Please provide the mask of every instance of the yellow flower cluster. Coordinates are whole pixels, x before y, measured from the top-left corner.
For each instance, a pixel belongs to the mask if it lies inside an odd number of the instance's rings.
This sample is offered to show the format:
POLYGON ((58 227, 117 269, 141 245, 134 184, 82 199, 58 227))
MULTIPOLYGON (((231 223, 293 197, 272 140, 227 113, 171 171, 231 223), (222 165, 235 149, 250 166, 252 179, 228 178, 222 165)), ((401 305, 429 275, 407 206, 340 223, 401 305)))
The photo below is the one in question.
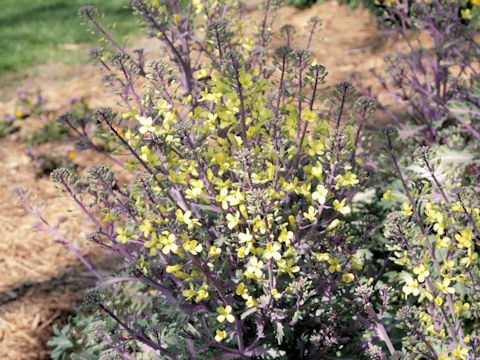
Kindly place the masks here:
MULTIPOLYGON (((139 124, 138 130, 127 129, 123 132, 130 146, 137 149, 141 160, 159 171, 152 186, 159 193, 168 195, 171 201, 158 206, 158 210, 145 207, 145 213, 158 214, 153 218, 145 217, 137 227, 137 231, 117 228, 117 239, 122 245, 134 238, 143 242, 151 257, 158 256, 166 263, 166 273, 184 282, 187 287, 181 291, 187 301, 201 302, 210 299, 213 292, 219 292, 217 273, 232 256, 244 267, 234 293, 247 309, 256 306, 261 299, 279 300, 288 288, 289 279, 294 279, 301 271, 301 260, 294 243, 300 240, 295 235, 300 228, 307 229, 320 222, 327 208, 337 214, 323 226, 327 231, 334 232, 343 222, 343 217, 352 213, 351 198, 345 196, 336 198, 337 193, 346 194, 361 181, 348 161, 345 166, 339 166, 341 160, 333 157, 327 141, 330 132, 314 110, 305 111, 300 118, 293 98, 287 98, 284 109, 286 122, 277 135, 294 142, 299 121, 311 127, 300 150, 309 158, 301 173, 288 174, 279 162, 275 141, 268 132, 268 125, 275 113, 264 105, 270 101, 265 94, 272 86, 260 76, 260 69, 242 70, 237 78, 243 89, 243 99, 233 85, 216 70, 205 67, 201 72, 203 78, 209 76, 208 85, 200 94, 195 106, 186 115, 172 103, 162 100, 154 106, 156 114, 149 116, 138 115, 137 109, 123 117, 130 118, 135 117, 139 124), (303 197, 307 202, 303 212, 285 217, 280 212, 282 201, 291 194, 303 197), (211 227, 205 215, 209 210, 222 225, 227 242, 212 242, 205 237, 211 227), (162 139, 169 148, 169 152, 156 151, 147 141, 151 138, 162 139), (251 109, 245 121, 244 137, 238 119, 242 106, 251 109), (190 136, 177 131, 178 126, 188 123, 190 136), (256 165, 241 154, 248 148, 250 159, 264 159, 256 165), (199 151, 192 142, 195 137, 205 139, 199 151), (333 178, 323 169, 337 167, 333 178), (176 217, 165 216, 173 211, 176 217), (181 155, 190 152, 192 157, 181 155), (253 146, 260 141, 263 146, 253 146)), ((326 255, 327 273, 341 273, 341 280, 346 284, 353 282, 356 276, 350 270, 361 269, 364 263, 360 257, 339 258, 326 255)), ((232 305, 223 303, 217 310, 219 323, 235 321, 232 305)), ((298 148, 285 142, 285 161, 294 161, 298 148)), ((215 337, 220 342, 228 336, 225 330, 218 330, 215 337)), ((137 203, 140 209, 148 203, 147 198, 139 196, 137 203)))
MULTIPOLYGON (((356 149, 355 138, 359 128, 350 121, 349 107, 335 128, 329 119, 320 116, 324 100, 319 97, 306 101, 304 95, 317 85, 311 74, 300 92, 279 90, 277 80, 265 71, 265 64, 253 61, 251 66, 243 66, 243 60, 235 54, 225 54, 217 43, 207 40, 206 45, 212 57, 224 57, 218 62, 212 61, 208 67, 191 69, 195 88, 181 94, 179 81, 168 79, 160 91, 157 76, 149 72, 146 77, 145 95, 129 103, 128 111, 122 115, 123 122, 116 132, 121 142, 134 156, 124 167, 139 177, 128 193, 134 200, 134 210, 119 201, 117 205, 129 215, 124 225, 112 217, 116 232, 116 240, 126 251, 141 245, 138 256, 145 274, 152 270, 151 262, 173 296, 203 309, 217 309, 208 320, 217 319, 213 334, 216 341, 229 341, 235 337, 241 313, 258 306, 272 307, 289 297, 296 296, 294 288, 307 262, 311 261, 311 253, 305 250, 310 246, 314 237, 328 238, 342 235, 356 209, 353 196, 362 179, 359 156, 361 148, 356 149)), ((355 283, 357 277, 355 272, 363 268, 363 255, 359 252, 342 256, 335 254, 343 251, 328 244, 325 254, 317 255, 326 276, 338 277, 343 285, 355 283)), ((191 11, 212 21, 210 12, 216 0, 191 1, 191 11)), ((186 20, 183 14, 166 12, 164 3, 158 1, 151 5, 160 16, 171 16, 171 21, 179 26, 186 20)), ((243 58, 255 55, 256 38, 239 38, 243 58)), ((285 71, 285 87, 298 82, 296 72, 285 71)), ((307 59, 302 69, 311 72, 319 67, 307 59)), ((240 22, 232 25, 239 33, 243 32, 240 22)), ((294 57, 288 56, 289 66, 294 66, 294 57)), ((348 247, 350 237, 343 246, 348 247)))
MULTIPOLYGON (((475 247, 477 236, 474 231, 480 224, 479 209, 468 207, 464 203, 440 201, 428 198, 423 201, 418 213, 421 218, 419 223, 412 204, 404 202, 399 213, 406 222, 389 236, 399 239, 403 238, 407 246, 403 252, 397 244, 388 248, 394 251, 394 260, 396 264, 404 266, 407 272, 402 273, 404 284, 402 290, 406 297, 412 296, 416 298, 417 305, 424 311, 423 321, 424 331, 437 340, 431 342, 439 352, 439 359, 464 360, 470 357, 469 336, 462 327, 462 322, 469 317, 471 304, 465 299, 473 300, 474 292, 470 286, 473 277, 478 275, 478 267, 474 265, 479 257, 475 247), (456 347, 449 352, 443 345, 447 339, 454 342, 456 347), (417 230, 413 232, 408 223, 418 224, 417 230), (449 325, 454 323, 456 330, 449 325)), ((393 201, 391 190, 384 194, 384 200, 393 201)))

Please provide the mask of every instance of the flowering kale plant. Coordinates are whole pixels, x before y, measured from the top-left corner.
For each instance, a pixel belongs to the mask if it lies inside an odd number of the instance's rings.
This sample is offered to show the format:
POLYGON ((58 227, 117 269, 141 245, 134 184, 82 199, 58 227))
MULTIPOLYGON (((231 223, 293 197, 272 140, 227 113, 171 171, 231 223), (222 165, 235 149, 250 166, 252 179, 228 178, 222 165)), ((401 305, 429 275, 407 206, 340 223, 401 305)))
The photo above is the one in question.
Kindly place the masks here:
MULTIPOLYGON (((171 57, 148 62, 140 49, 131 55, 104 32, 92 8, 82 8, 81 15, 110 41, 115 51, 96 50, 95 54, 108 73, 106 80, 119 94, 126 109, 121 115, 108 108, 99 109, 93 119, 111 133, 110 144, 117 162, 132 173, 131 180, 123 184, 117 180, 113 171, 104 165, 93 166, 86 181, 66 169, 58 169, 51 175, 74 199, 97 228, 88 238, 101 246, 122 256, 130 271, 117 280, 139 281, 149 286, 149 296, 165 311, 152 310, 126 314, 97 294, 92 300, 119 325, 125 336, 116 337, 115 346, 124 355, 146 346, 163 358, 229 358, 297 356, 313 359, 348 345, 357 328, 348 321, 356 312, 355 304, 348 304, 364 260, 361 237, 370 231, 365 220, 354 225, 351 219, 357 211, 354 195, 362 188, 362 128, 375 106, 371 98, 357 97, 350 83, 340 83, 332 90, 324 88, 325 68, 312 59, 308 50, 283 46, 273 51, 266 50, 272 36, 270 29, 277 3, 268 0, 260 26, 247 38, 244 22, 236 18, 238 3, 231 1, 203 1, 161 3, 154 1, 134 1, 133 6, 150 34, 163 42, 171 57), (168 328, 177 335, 173 344, 163 331, 168 328), (332 309, 338 306, 343 318, 332 309)), ((87 126, 68 113, 61 119, 73 128, 81 127, 85 145, 89 145, 87 126)), ((312 18, 307 31, 310 40, 320 20, 312 18)))
MULTIPOLYGON (((283 31, 285 45, 271 51, 272 27, 277 1, 265 1, 263 18, 252 32, 239 15, 239 4, 233 0, 175 1, 133 0, 132 5, 151 37, 159 39, 169 57, 148 62, 142 49, 130 53, 104 30, 92 8, 81 8, 81 15, 111 46, 93 52, 106 71, 105 81, 120 96, 121 113, 103 107, 85 119, 70 113, 60 119, 81 137, 81 147, 105 154, 109 160, 130 173, 120 176, 105 165, 94 165, 85 180, 66 168, 53 171, 52 178, 72 197, 96 228, 87 238, 123 260, 123 271, 109 279, 82 257, 104 290, 91 292, 88 299, 97 309, 91 321, 77 320, 79 337, 71 341, 62 329, 52 341, 57 359, 67 358, 66 352, 83 351, 84 356, 118 356, 122 358, 169 359, 299 358, 304 359, 475 359, 480 345, 477 321, 478 256, 476 250, 480 220, 477 200, 454 189, 459 181, 475 190, 472 180, 440 178, 435 157, 428 148, 417 151, 424 180, 406 178, 393 131, 386 130, 387 153, 402 190, 386 192, 380 201, 367 171, 375 166, 368 157, 364 128, 376 106, 370 97, 358 96, 351 84, 343 82, 330 89, 324 85, 326 71, 307 51, 320 21, 315 18, 308 23, 306 49, 291 49, 290 31, 283 31), (96 342, 86 335, 93 332, 100 346, 78 350, 79 344, 96 342), (382 230, 382 216, 392 210, 382 230), (388 283, 404 286, 395 292, 388 283)), ((417 95, 404 99, 415 109, 417 95)), ((424 102, 437 106, 436 97, 424 102)), ((437 131, 427 141, 438 140, 437 131)))
POLYGON ((392 212, 388 215, 384 230, 391 261, 401 268, 401 272, 390 272, 391 281, 404 284, 402 290, 403 296, 398 293, 393 296, 405 297, 405 301, 394 299, 401 308, 395 311, 401 326, 407 331, 407 335, 403 340, 402 358, 451 359, 475 359, 479 342, 477 319, 478 315, 478 286, 479 276, 477 244, 479 235, 480 213, 478 197, 472 196, 476 189, 463 180, 455 176, 458 172, 445 170, 432 148, 420 147, 414 154, 416 166, 409 177, 402 169, 397 154, 395 140, 395 132, 388 129, 386 133, 387 149, 392 165, 401 185, 399 191, 387 190, 383 197, 383 201, 396 204, 397 211, 392 212))
POLYGON ((472 138, 478 141, 480 137, 478 83, 479 79, 478 64, 480 53, 478 41, 478 21, 472 17, 472 11, 476 14, 480 8, 478 1, 446 1, 442 0, 420 1, 401 0, 384 7, 383 23, 405 44, 404 48, 399 48, 396 54, 387 58, 387 67, 385 73, 373 71, 381 85, 402 108, 401 113, 396 113, 389 109, 384 109, 391 118, 401 129, 401 134, 408 137, 415 137, 415 142, 427 144, 446 143, 450 146, 463 146, 472 138))

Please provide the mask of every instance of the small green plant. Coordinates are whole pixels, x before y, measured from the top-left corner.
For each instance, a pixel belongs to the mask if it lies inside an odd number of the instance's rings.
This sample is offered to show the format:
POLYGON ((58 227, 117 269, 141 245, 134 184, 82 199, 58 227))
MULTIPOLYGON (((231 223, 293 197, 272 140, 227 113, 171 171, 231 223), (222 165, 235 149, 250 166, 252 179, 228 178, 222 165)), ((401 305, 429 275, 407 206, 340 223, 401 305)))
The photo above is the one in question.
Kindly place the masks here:
POLYGON ((30 142, 35 145, 44 143, 57 142, 63 142, 69 140, 70 136, 68 129, 62 123, 55 121, 43 123, 40 128, 32 133, 29 139, 30 142))
POLYGON ((345 4, 353 8, 363 7, 374 12, 378 14, 381 8, 385 6, 386 5, 390 5, 395 1, 389 0, 385 1, 381 0, 339 0, 337 1, 341 4, 345 4))
POLYGON ((41 153, 37 154, 34 150, 30 149, 26 151, 32 161, 36 176, 40 177, 43 176, 49 176, 56 169, 60 167, 67 168, 71 170, 76 170, 77 166, 74 161, 76 155, 74 151, 70 151, 67 155, 49 154, 41 153))
POLYGON ((299 8, 306 8, 311 6, 317 2, 317 0, 287 0, 287 4, 295 6, 299 8))
POLYGON ((100 358, 103 347, 98 344, 98 340, 95 336, 95 315, 86 316, 83 312, 69 318, 68 325, 61 328, 56 325, 53 326, 53 337, 46 344, 52 348, 51 358, 54 360, 65 360, 70 359, 81 360, 90 359, 92 360, 100 358))
POLYGON ((13 119, 8 119, 0 121, 0 138, 2 138, 14 133, 20 130, 20 127, 16 126, 13 119))

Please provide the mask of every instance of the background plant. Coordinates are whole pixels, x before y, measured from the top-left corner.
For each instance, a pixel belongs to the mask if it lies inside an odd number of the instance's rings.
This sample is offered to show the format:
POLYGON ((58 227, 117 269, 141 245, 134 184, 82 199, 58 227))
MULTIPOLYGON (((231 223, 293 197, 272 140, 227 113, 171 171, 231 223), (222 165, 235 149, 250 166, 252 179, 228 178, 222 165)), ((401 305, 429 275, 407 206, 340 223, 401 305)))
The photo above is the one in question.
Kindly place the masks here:
POLYGON ((465 20, 464 10, 465 2, 449 1, 413 2, 407 1, 398 1, 395 5, 385 7, 384 23, 407 45, 405 49, 399 48, 394 55, 387 58, 387 66, 384 72, 373 71, 380 83, 394 101, 401 105, 404 110, 397 114, 387 107, 383 107, 388 116, 400 127, 400 135, 407 137, 415 137, 415 144, 448 143, 449 147, 464 146, 472 138, 479 140, 478 109, 478 72, 477 68, 479 55, 478 34, 478 27, 475 21, 470 22, 465 20))
POLYGON ((34 93, 18 89, 14 113, 6 116, 4 121, 0 123, 0 137, 4 137, 18 132, 17 138, 25 145, 25 153, 30 157, 37 176, 49 176, 54 169, 61 167, 76 169, 78 165, 74 161, 77 155, 76 150, 82 150, 86 148, 92 148, 99 152, 108 153, 103 133, 96 123, 90 120, 92 110, 86 100, 77 98, 71 99, 67 107, 70 111, 64 115, 57 121, 58 114, 66 109, 53 110, 41 92, 34 93), (67 146, 60 151, 52 152, 50 146, 54 144, 66 144, 76 141, 73 148, 67 146), (83 132, 87 131, 87 122, 89 132, 94 136, 90 142, 86 142, 83 132))
POLYGON ((479 274, 477 249, 479 216, 478 197, 472 196, 475 190, 457 175, 463 171, 442 168, 441 162, 432 148, 420 147, 414 154, 417 165, 415 172, 402 169, 397 156, 395 134, 389 129, 386 133, 387 147, 395 173, 401 184, 401 189, 396 197, 391 190, 384 195, 384 200, 396 202, 398 210, 389 214, 385 227, 385 236, 390 242, 387 247, 391 253, 393 262, 403 269, 398 272, 390 272, 391 282, 404 284, 402 291, 406 300, 399 294, 397 314, 401 327, 407 330, 402 346, 403 357, 412 358, 420 356, 429 359, 475 359, 479 340, 477 323, 478 313, 477 305, 478 279, 479 274))

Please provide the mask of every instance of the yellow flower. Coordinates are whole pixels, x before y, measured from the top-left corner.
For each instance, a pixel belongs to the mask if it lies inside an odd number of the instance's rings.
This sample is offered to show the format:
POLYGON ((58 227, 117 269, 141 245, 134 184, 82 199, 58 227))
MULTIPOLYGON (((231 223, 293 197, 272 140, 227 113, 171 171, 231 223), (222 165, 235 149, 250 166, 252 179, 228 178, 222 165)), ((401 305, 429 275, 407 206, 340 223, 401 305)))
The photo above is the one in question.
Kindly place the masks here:
POLYGON ((466 360, 469 353, 469 348, 467 347, 462 347, 461 345, 457 345, 455 349, 452 353, 452 357, 453 356, 455 360, 466 360))
POLYGON ((228 193, 228 189, 227 187, 223 187, 220 191, 219 195, 216 196, 216 201, 220 202, 222 204, 222 208, 225 210, 227 210, 229 206, 227 199, 228 193))
POLYGON ((446 272, 454 270, 455 266, 455 261, 453 260, 448 260, 450 261, 445 261, 444 265, 442 269, 442 274, 446 273, 446 272))
POLYGON ((392 189, 387 189, 385 193, 383 194, 382 199, 384 201, 393 201, 395 200, 393 196, 393 192, 392 189))
POLYGON ((282 296, 277 289, 273 289, 271 292, 272 296, 276 299, 280 299, 282 296))
POLYGON ((265 234, 267 230, 267 223, 261 216, 257 215, 254 219, 253 229, 255 233, 265 234))
POLYGON ((185 290, 182 291, 182 295, 187 299, 185 300, 190 300, 192 298, 196 295, 196 291, 195 291, 192 283, 189 284, 189 289, 185 290))
POLYGON ((209 286, 208 284, 204 284, 198 291, 197 295, 195 299, 195 300, 197 303, 205 299, 207 299, 209 298, 209 294, 208 292, 209 286))
POLYGON ((295 234, 291 231, 287 231, 286 227, 283 227, 278 238, 279 242, 284 243, 288 246, 289 246, 294 235, 295 234))
POLYGON ((219 323, 223 323, 226 320, 231 323, 235 322, 235 317, 231 314, 232 310, 232 308, 229 304, 225 307, 221 306, 216 308, 219 315, 217 316, 217 320, 219 323))
POLYGON ((264 265, 262 261, 257 259, 256 257, 251 257, 247 267, 247 269, 245 272, 245 276, 256 280, 260 280, 263 276, 263 267, 264 265))
POLYGON ((473 235, 473 229, 470 227, 466 227, 468 228, 463 229, 460 233, 455 235, 455 239, 457 240, 457 247, 461 249, 462 248, 469 248, 473 246, 473 241, 472 243, 473 235))
POLYGON ((472 251, 473 247, 469 247, 467 251, 467 256, 465 257, 460 260, 460 264, 461 264, 468 268, 469 267, 471 266, 472 262, 475 262, 478 258, 478 253, 472 251))
POLYGON ((442 213, 434 207, 434 205, 430 202, 428 202, 425 207, 425 213, 430 223, 434 223, 436 222, 441 223, 444 221, 444 217, 442 213))
POLYGON ((248 296, 248 298, 246 302, 246 304, 247 308, 251 308, 257 305, 257 300, 251 296, 248 296))
POLYGON ((453 212, 463 212, 463 208, 460 202, 457 202, 451 206, 450 210, 453 212))
POLYGON ((179 14, 178 13, 174 13, 176 14, 173 14, 173 19, 175 24, 179 24, 181 20, 181 18, 179 14))
POLYGON ((306 109, 302 112, 302 116, 301 117, 303 121, 311 123, 315 122, 318 118, 317 112, 313 110, 306 109))
POLYGON ((300 272, 300 268, 297 264, 296 266, 295 263, 294 259, 289 259, 288 261, 284 259, 282 259, 276 263, 281 271, 286 273, 292 278, 294 277, 294 273, 300 272))
POLYGON ((313 254, 316 259, 317 260, 321 262, 322 261, 328 261, 329 259, 329 254, 327 253, 313 253, 313 254))
POLYGON ((208 257, 212 258, 216 258, 221 254, 222 250, 216 246, 211 246, 209 249, 208 257))
POLYGON ((308 211, 309 212, 304 212, 303 214, 305 217, 306 218, 312 222, 315 222, 316 220, 316 216, 318 212, 313 206, 309 206, 308 211))
POLYGON ((320 185, 317 185, 316 191, 312 193, 312 199, 322 205, 325 204, 328 195, 328 191, 322 184, 318 184, 320 185))
POLYGON ((403 215, 408 217, 412 215, 413 215, 413 210, 412 206, 408 203, 407 202, 403 202, 402 205, 403 211, 403 215))
POLYGON ((421 291, 422 295, 427 298, 430 302, 434 301, 434 297, 433 297, 432 293, 429 292, 429 291, 422 288, 421 291))
POLYGON ((176 237, 174 234, 170 233, 169 234, 160 236, 159 241, 164 245, 162 249, 162 253, 164 254, 168 254, 171 252, 177 254, 179 249, 178 245, 176 243, 176 237))
POLYGON ((15 116, 18 118, 22 118, 24 114, 22 110, 18 109, 16 110, 15 111, 15 116))
POLYGON ((231 230, 237 227, 240 221, 240 215, 239 211, 236 211, 235 215, 231 214, 230 213, 226 215, 227 223, 228 228, 231 230))
POLYGON ((446 224, 443 220, 442 222, 436 223, 434 224, 433 229, 437 234, 442 235, 444 234, 446 226, 446 224))
POLYGON ((333 205, 334 209, 340 213, 344 215, 350 214, 351 210, 350 206, 345 206, 347 198, 344 198, 340 203, 338 200, 334 200, 333 205))
POLYGON ((128 241, 129 237, 126 229, 123 229, 119 227, 118 226, 115 230, 117 234, 116 237, 116 239, 119 243, 124 244, 128 241))
POLYGON ((312 166, 311 171, 311 175, 317 178, 321 178, 323 173, 323 167, 321 163, 317 163, 316 166, 312 166))
POLYGON ((192 0, 192 5, 195 9, 195 13, 198 15, 199 14, 203 11, 204 7, 202 0, 192 0))
POLYGON ((456 315, 458 316, 462 314, 464 312, 469 310, 470 309, 470 305, 468 302, 462 303, 461 299, 454 302, 454 310, 456 315))
POLYGON ((459 282, 466 283, 470 283, 472 279, 468 276, 465 274, 460 274, 456 276, 456 280, 459 282))
POLYGON ((151 117, 147 117, 139 116, 137 114, 136 118, 140 123, 142 125, 139 130, 139 131, 142 135, 147 133, 150 132, 155 132, 155 126, 151 125, 153 124, 153 120, 151 117))
POLYGON ((263 254, 263 256, 267 261, 272 259, 276 260, 280 260, 281 259, 281 255, 280 250, 281 250, 281 246, 279 243, 275 242, 273 243, 268 243, 265 250, 263 254))
POLYGON ((240 243, 252 243, 253 241, 253 236, 250 232, 248 228, 247 228, 245 233, 240 233, 238 234, 238 238, 240 243))
POLYGON ((342 280, 344 283, 348 283, 352 282, 355 278, 354 274, 350 273, 346 273, 342 275, 342 280))
POLYGON ((434 303, 438 306, 441 306, 443 303, 443 298, 439 296, 437 296, 434 301, 436 302, 434 303))
POLYGON ((425 264, 421 264, 418 266, 413 268, 413 273, 417 275, 418 277, 418 281, 421 283, 425 281, 425 280, 430 274, 429 270, 423 265, 425 264))
POLYGON ((72 151, 69 151, 67 156, 70 161, 73 161, 76 157, 76 152, 72 151))
POLYGON ((131 112, 129 112, 122 114, 122 118, 125 119, 130 119, 136 115, 138 114, 138 109, 136 108, 131 112))
POLYGON ((150 240, 145 242, 144 245, 146 248, 150 249, 150 254, 151 256, 155 256, 156 255, 158 250, 161 249, 162 249, 163 245, 155 232, 153 232, 151 236, 150 240))
POLYGON ((217 329, 216 332, 215 339, 217 342, 221 342, 223 340, 227 337, 227 332, 224 330, 217 329))
POLYGON ((201 98, 197 101, 201 102, 205 101, 215 103, 219 102, 217 101, 222 98, 222 94, 220 93, 209 93, 207 89, 204 89, 206 90, 200 92, 201 98))
POLYGON ((198 244, 200 243, 196 240, 192 240, 188 241, 188 240, 183 243, 183 248, 187 251, 194 255, 198 255, 202 250, 203 249, 202 244, 198 244))
POLYGON ((147 275, 149 270, 148 268, 148 264, 145 262, 145 258, 143 254, 142 256, 141 254, 139 263, 138 265, 139 267, 145 275, 147 275))
POLYGON ((240 258, 245 258, 245 256, 249 255, 251 249, 252 251, 253 247, 252 245, 247 245, 249 246, 243 246, 238 248, 237 251, 237 257, 240 258))
POLYGON ((435 287, 439 290, 444 294, 453 294, 455 293, 455 289, 454 288, 449 286, 451 282, 451 280, 447 278, 444 278, 442 282, 438 281, 435 282, 435 287))
POLYGON ((248 289, 243 282, 240 282, 236 289, 236 295, 240 296, 244 299, 247 300, 248 298, 248 289))
POLYGON ((358 258, 354 256, 351 259, 351 265, 352 269, 356 270, 360 270, 363 269, 364 263, 364 261, 362 257, 358 258))
POLYGON ((339 263, 339 262, 338 258, 334 257, 336 258, 329 258, 328 263, 329 264, 328 271, 331 273, 340 272, 341 270, 341 266, 339 263))
POLYGON ((436 239, 436 243, 438 248, 449 248, 450 246, 451 239, 448 237, 443 237, 439 235, 437 235, 436 239))
POLYGON ((405 284, 402 289, 402 291, 406 294, 407 298, 411 293, 413 296, 418 296, 420 293, 420 287, 418 281, 410 276, 406 278, 405 284))
POLYGON ((186 213, 183 213, 181 209, 177 209, 175 213, 177 218, 181 224, 182 223, 183 223, 187 225, 190 230, 196 226, 200 228, 201 224, 198 219, 190 217, 192 216, 192 214, 190 210, 184 212, 186 213))
POLYGON ((200 197, 202 193, 204 185, 204 183, 200 180, 191 179, 190 182, 191 188, 186 190, 186 198, 189 199, 194 199, 200 197))
POLYGON ((244 43, 243 41, 242 47, 248 52, 251 52, 255 44, 255 40, 253 39, 243 38, 244 43))
POLYGON ((196 75, 195 74, 195 78, 199 79, 203 79, 206 78, 210 76, 210 70, 208 69, 199 69, 196 75))
POLYGON ((236 190, 234 191, 232 191, 226 198, 230 206, 236 206, 240 205, 243 201, 244 200, 244 196, 240 191, 236 190))
POLYGON ((333 230, 334 229, 340 225, 341 221, 339 219, 335 219, 325 228, 329 231, 333 230))
POLYGON ((151 231, 153 231, 153 227, 150 221, 146 220, 145 220, 142 225, 139 226, 139 230, 143 232, 143 236, 147 238, 151 231))
POLYGON ((349 187, 353 185, 358 185, 359 181, 357 177, 354 173, 347 171, 343 176, 339 174, 336 178, 337 183, 337 187, 340 186, 349 187))
POLYGON ((176 264, 178 265, 170 265, 166 267, 166 272, 169 273, 175 273, 182 270, 182 265, 180 264, 176 264))

